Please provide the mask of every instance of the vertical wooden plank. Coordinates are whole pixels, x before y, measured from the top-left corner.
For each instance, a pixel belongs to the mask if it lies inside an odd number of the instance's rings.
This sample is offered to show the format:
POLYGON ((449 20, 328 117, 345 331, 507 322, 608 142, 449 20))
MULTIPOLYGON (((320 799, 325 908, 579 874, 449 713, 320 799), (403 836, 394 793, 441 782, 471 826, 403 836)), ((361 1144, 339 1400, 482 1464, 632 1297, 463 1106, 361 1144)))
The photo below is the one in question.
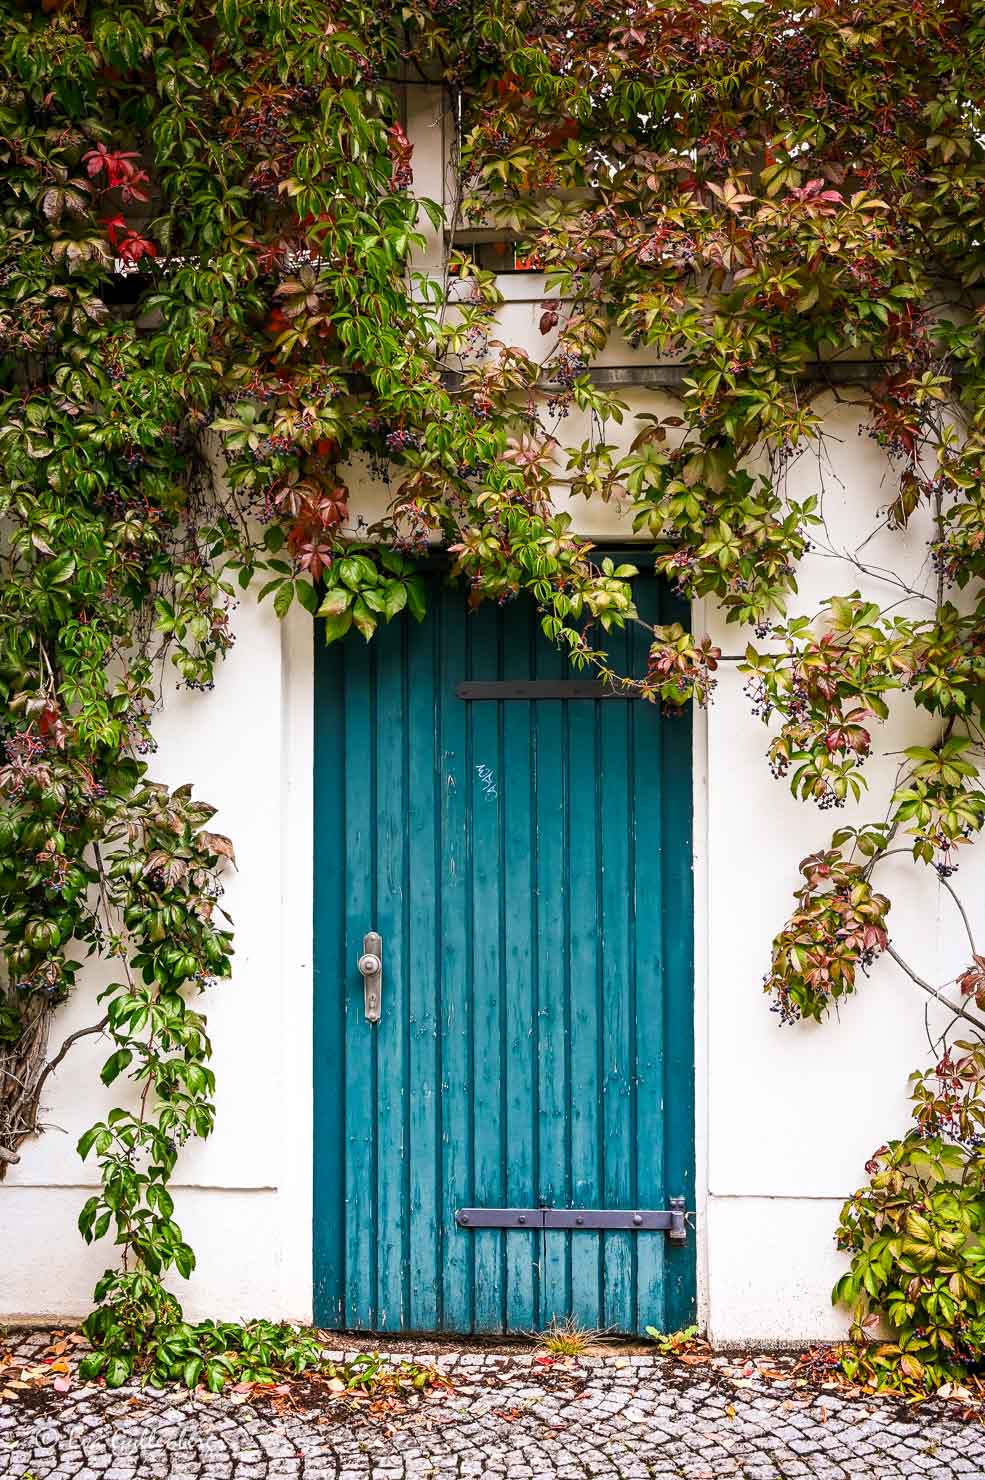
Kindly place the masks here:
POLYGON ((406 844, 407 832, 406 749, 408 734, 406 707, 405 618, 381 627, 373 639, 376 650, 376 719, 373 738, 376 753, 377 899, 375 928, 382 935, 384 971, 381 1017, 374 1030, 377 1046, 376 1128, 377 1134, 377 1330, 395 1331, 405 1327, 408 1301, 407 1184, 408 1009, 406 844))
MULTIPOLYGON (((629 858, 631 803, 629 785, 629 703, 609 702, 600 704, 599 782, 601 831, 600 907, 601 911, 600 1010, 601 1021, 599 1086, 603 1124, 602 1206, 628 1209, 636 1204, 631 1152, 636 1142, 633 1047, 632 978, 629 955, 629 916, 631 905, 629 858)), ((618 1231, 603 1235, 603 1298, 600 1326, 620 1332, 637 1330, 635 1252, 635 1234, 618 1231)), ((609 643, 614 665, 627 672, 628 645, 625 634, 613 634, 609 643)))
MULTIPOLYGON (((442 734, 437 696, 440 623, 437 613, 430 614, 423 625, 407 622, 407 933, 408 1058, 409 1168, 409 1325, 412 1330, 431 1331, 441 1328, 441 1246, 445 1209, 440 1177, 441 1081, 439 976, 438 955, 442 945, 437 885, 442 734)), ((431 601, 441 601, 435 589, 431 601)))
MULTIPOLYGON (((562 1208, 570 1205, 571 1192, 568 1123, 570 1074, 567 958, 569 873, 565 820, 568 790, 565 705, 560 701, 540 701, 534 704, 535 820, 535 871, 537 936, 539 1145, 538 1150, 539 1203, 562 1208)), ((552 1229, 543 1234, 539 1325, 545 1326, 570 1314, 570 1233, 552 1229)), ((560 652, 541 637, 535 649, 535 677, 542 679, 564 677, 568 669, 560 652)))
MULTIPOLYGON (((601 1180, 602 1128, 600 1114, 599 1046, 602 1026, 599 1009, 599 896, 600 852, 598 790, 599 760, 596 747, 599 702, 574 700, 566 703, 569 781, 567 805, 570 902, 568 925, 568 960, 570 1007, 570 1096, 568 1109, 571 1149, 572 1207, 597 1208, 603 1205, 601 1180)), ((592 1328, 599 1327, 601 1311, 601 1233, 581 1232, 571 1235, 571 1314, 579 1324, 592 1328)))
POLYGON ((456 697, 455 685, 467 675, 467 644, 469 625, 460 591, 447 591, 434 601, 440 614, 439 693, 440 766, 438 775, 440 832, 438 853, 441 929, 438 958, 441 1037, 441 1214, 445 1231, 440 1269, 442 1330, 465 1333, 473 1330, 473 1234, 457 1227, 453 1220, 454 1209, 473 1204, 471 1120, 472 1082, 471 1047, 471 902, 469 882, 468 813, 470 784, 466 704, 456 697))
MULTIPOLYGON (((692 798, 692 717, 690 708, 680 716, 663 722, 661 835, 665 840, 661 911, 665 921, 664 1006, 665 1184, 668 1195, 685 1195, 689 1210, 695 1207, 694 1140, 694 1059, 692 798)), ((696 1308, 696 1241, 692 1230, 684 1246, 668 1246, 665 1252, 664 1291, 664 1321, 667 1330, 684 1328, 694 1320, 696 1308)), ((662 621, 679 621, 689 626, 687 607, 661 592, 662 621)))
MULTIPOLYGON (((666 1208, 663 1141, 664 1136, 663 863, 665 840, 662 834, 662 721, 657 707, 634 702, 629 706, 632 735, 630 760, 633 801, 631 836, 634 911, 630 919, 632 967, 636 1008, 636 1113, 635 1140, 637 1200, 641 1207, 666 1208)), ((665 1236, 639 1235, 637 1243, 638 1325, 642 1330, 648 1323, 663 1329, 665 1320, 663 1279, 666 1247, 665 1236)), ((654 621, 655 586, 651 575, 638 578, 636 596, 640 615, 654 621)), ((633 638, 636 663, 645 662, 645 636, 642 632, 633 638)), ((690 921, 677 922, 674 928, 690 929, 690 921)))
MULTIPOLYGON (((473 1137, 476 1206, 504 1206, 507 1149, 504 1141, 503 968, 503 774, 500 738, 502 703, 479 702, 468 705, 471 740, 470 788, 471 816, 473 1051, 473 1137)), ((497 1230, 475 1230, 475 1330, 492 1332, 503 1329, 505 1234, 497 1230)), ((499 674, 499 612, 487 605, 470 616, 472 678, 496 678, 499 674)))
MULTIPOLYGON (((502 775, 504 838, 504 951, 506 1204, 525 1207, 537 1204, 537 1112, 535 1086, 538 1028, 535 942, 536 906, 534 894, 532 704, 518 701, 502 704, 502 775)), ((506 1278, 505 1295, 507 1329, 529 1331, 538 1324, 538 1274, 542 1239, 537 1232, 511 1232, 505 1239, 506 1278)), ((535 614, 531 603, 516 604, 509 612, 503 631, 502 677, 530 678, 535 614)))
POLYGON ((343 670, 340 647, 325 647, 320 626, 315 628, 314 753, 313 803, 316 819, 332 819, 332 825, 314 827, 314 960, 313 1088, 315 1129, 313 1258, 314 1268, 314 1319, 320 1325, 337 1328, 344 1324, 346 1207, 345 1202, 345 999, 346 979, 344 955, 345 842, 344 737, 343 670))
POLYGON ((376 1031, 365 1021, 363 997, 355 965, 365 931, 375 928, 376 818, 375 751, 373 741, 376 713, 375 690, 376 668, 375 655, 346 640, 343 651, 344 679, 346 870, 344 953, 345 1007, 346 1218, 346 1270, 345 1327, 352 1329, 371 1329, 376 1325, 377 1223, 376 1180, 376 1031))

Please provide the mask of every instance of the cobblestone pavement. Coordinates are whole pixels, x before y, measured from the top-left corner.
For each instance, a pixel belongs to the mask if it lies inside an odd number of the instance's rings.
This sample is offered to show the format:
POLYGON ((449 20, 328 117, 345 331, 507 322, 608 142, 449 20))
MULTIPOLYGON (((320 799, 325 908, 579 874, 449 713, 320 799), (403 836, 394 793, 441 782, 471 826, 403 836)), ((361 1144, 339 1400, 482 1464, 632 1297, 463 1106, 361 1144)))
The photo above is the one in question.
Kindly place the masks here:
POLYGON ((451 1384, 393 1406, 342 1397, 313 1404, 303 1387, 270 1399, 234 1394, 213 1397, 135 1387, 114 1391, 75 1385, 65 1394, 42 1388, 0 1405, 0 1476, 49 1480, 406 1480, 500 1477, 504 1480, 790 1480, 796 1477, 985 1477, 985 1426, 962 1421, 941 1402, 903 1410, 892 1400, 847 1397, 835 1391, 736 1375, 736 1366, 687 1368, 655 1356, 602 1356, 549 1365, 527 1352, 439 1352, 421 1357, 447 1374, 451 1384))

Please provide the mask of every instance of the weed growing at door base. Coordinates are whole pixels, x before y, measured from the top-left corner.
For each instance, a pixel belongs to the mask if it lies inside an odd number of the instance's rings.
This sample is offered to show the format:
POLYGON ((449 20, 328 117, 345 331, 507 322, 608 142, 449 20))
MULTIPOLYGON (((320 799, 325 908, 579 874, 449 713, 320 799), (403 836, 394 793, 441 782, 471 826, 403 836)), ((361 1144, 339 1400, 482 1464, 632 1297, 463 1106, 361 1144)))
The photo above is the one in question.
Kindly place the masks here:
POLYGON ((179 1321, 158 1323, 149 1339, 143 1343, 139 1362, 134 1360, 135 1342, 100 1334, 99 1347, 81 1360, 79 1374, 83 1380, 104 1379, 108 1387, 119 1387, 137 1375, 142 1382, 158 1387, 178 1382, 191 1389, 201 1384, 214 1393, 233 1383, 271 1384, 286 1376, 316 1376, 326 1379, 341 1393, 377 1396, 423 1390, 438 1380, 435 1370, 405 1361, 394 1363, 376 1353, 362 1353, 344 1363, 327 1357, 323 1343, 311 1330, 259 1320, 243 1324, 206 1321, 192 1325, 179 1321))
POLYGON ((593 1328, 583 1327, 571 1317, 560 1321, 556 1319, 537 1337, 538 1345, 551 1354, 561 1356, 578 1356, 586 1353, 605 1334, 593 1328))
POLYGON ((675 1332, 665 1333, 650 1325, 645 1328, 647 1337, 653 1342, 660 1356, 674 1355, 685 1349, 697 1338, 699 1331, 698 1326, 692 1325, 675 1332))

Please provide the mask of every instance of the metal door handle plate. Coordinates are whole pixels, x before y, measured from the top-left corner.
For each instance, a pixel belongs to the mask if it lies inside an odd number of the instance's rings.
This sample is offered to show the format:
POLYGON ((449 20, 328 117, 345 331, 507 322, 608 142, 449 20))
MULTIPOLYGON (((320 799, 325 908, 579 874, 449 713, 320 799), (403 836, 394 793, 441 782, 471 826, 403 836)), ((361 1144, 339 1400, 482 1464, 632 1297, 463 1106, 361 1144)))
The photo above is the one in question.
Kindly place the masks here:
POLYGON ((371 1023, 380 1021, 382 990, 382 938, 377 932, 368 932, 363 938, 363 952, 357 960, 357 968, 364 980, 364 1010, 366 1020, 371 1023))

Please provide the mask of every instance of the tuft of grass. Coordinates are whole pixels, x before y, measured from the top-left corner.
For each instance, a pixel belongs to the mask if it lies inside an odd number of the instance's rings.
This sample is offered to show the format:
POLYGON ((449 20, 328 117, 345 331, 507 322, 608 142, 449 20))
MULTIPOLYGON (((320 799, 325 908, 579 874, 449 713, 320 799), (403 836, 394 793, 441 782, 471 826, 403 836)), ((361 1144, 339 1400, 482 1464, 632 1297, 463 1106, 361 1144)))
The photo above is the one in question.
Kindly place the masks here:
POLYGON ((551 1323, 537 1338, 539 1346, 553 1355, 577 1357, 584 1354, 599 1340, 601 1333, 594 1329, 580 1326, 574 1319, 569 1317, 561 1321, 553 1319, 551 1323))

